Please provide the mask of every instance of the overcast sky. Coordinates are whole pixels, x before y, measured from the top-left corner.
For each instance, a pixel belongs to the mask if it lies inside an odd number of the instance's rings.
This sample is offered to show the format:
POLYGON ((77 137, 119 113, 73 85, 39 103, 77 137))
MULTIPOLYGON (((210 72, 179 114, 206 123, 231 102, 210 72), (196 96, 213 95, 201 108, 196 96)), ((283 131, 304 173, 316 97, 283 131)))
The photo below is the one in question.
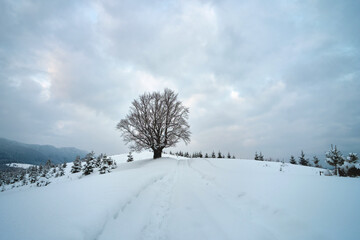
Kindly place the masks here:
POLYGON ((190 108, 191 143, 187 146, 180 143, 178 149, 189 151, 229 151, 239 157, 253 157, 255 151, 262 151, 265 157, 282 158, 288 159, 291 153, 297 157, 302 149, 310 158, 314 153, 322 157, 331 144, 336 144, 345 153, 351 151, 360 152, 360 1, 353 0, 261 1, 121 1, 117 0, 99 1, 19 1, 2 0, 0 7, 0 136, 28 143, 51 144, 59 147, 68 146, 112 154, 128 151, 115 127, 118 121, 128 113, 131 101, 146 91, 161 91, 167 87, 179 92, 179 99, 190 108))

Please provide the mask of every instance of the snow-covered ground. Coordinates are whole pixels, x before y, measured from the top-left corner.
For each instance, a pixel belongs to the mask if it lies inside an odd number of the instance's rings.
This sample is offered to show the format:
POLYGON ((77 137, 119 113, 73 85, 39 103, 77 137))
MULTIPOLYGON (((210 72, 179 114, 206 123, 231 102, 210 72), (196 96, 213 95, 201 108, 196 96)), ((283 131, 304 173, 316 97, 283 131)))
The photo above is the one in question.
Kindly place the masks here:
POLYGON ((5 166, 19 168, 23 168, 25 169, 30 167, 34 165, 31 164, 19 163, 9 163, 4 165, 7 165, 5 166))
POLYGON ((126 163, 126 154, 113 156, 119 167, 108 174, 100 175, 96 173, 83 177, 79 174, 69 174, 71 163, 67 167, 65 176, 58 178, 47 187, 21 187, 0 193, 0 238, 9 240, 74 239, 198 239, 300 239, 341 239, 352 240, 359 239, 360 231, 358 220, 360 213, 360 179, 322 176, 317 168, 271 162, 233 159, 188 159, 165 155, 163 159, 151 160, 151 153, 134 154, 135 162, 126 163))

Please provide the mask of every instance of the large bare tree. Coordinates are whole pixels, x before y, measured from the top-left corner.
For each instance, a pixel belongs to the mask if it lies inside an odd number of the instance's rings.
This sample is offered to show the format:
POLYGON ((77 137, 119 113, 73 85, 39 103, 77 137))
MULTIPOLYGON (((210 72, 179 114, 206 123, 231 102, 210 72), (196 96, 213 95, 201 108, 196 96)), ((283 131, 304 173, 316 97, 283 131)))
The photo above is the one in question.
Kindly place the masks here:
POLYGON ((117 124, 117 128, 121 131, 124 140, 127 144, 132 143, 130 147, 132 150, 139 151, 146 149, 152 149, 154 153, 153 158, 155 159, 161 157, 164 148, 175 146, 182 139, 186 144, 190 142, 190 134, 189 125, 187 121, 189 112, 189 109, 183 106, 181 101, 177 100, 178 95, 169 89, 165 89, 163 93, 159 92, 147 93, 140 95, 139 99, 133 101, 128 115, 117 124))

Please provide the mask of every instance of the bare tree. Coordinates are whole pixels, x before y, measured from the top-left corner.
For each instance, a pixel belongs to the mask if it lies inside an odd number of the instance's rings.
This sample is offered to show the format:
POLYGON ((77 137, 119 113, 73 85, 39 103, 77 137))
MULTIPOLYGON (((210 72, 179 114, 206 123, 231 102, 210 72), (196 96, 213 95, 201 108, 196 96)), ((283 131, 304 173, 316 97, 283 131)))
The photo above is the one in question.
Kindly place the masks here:
POLYGON ((152 149, 154 153, 153 158, 160 158, 162 155, 162 150, 165 148, 174 146, 182 139, 186 144, 190 142, 190 134, 189 125, 187 122, 189 111, 189 109, 183 106, 181 101, 177 100, 177 95, 171 89, 165 89, 163 93, 157 92, 149 93, 145 93, 139 97, 139 99, 133 101, 128 115, 117 124, 117 128, 121 131, 123 138, 126 143, 134 143, 129 147, 133 150, 138 151, 145 149, 152 149))

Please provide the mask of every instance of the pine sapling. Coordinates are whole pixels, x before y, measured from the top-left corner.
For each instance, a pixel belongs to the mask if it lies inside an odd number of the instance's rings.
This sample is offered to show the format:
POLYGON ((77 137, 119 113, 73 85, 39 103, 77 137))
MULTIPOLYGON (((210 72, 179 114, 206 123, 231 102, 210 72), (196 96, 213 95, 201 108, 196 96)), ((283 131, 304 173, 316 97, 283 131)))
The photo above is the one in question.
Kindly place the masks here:
POLYGON ((305 166, 309 166, 309 162, 308 159, 305 158, 305 155, 303 151, 301 151, 301 154, 299 158, 299 164, 305 166))
POLYGON ((127 156, 128 158, 127 157, 127 162, 132 162, 134 160, 132 154, 131 150, 127 156))
POLYGON ((314 156, 313 159, 314 166, 320 168, 318 167, 322 167, 319 165, 319 161, 320 161, 317 156, 314 156))
POLYGON ((292 155, 291 154, 290 161, 288 161, 292 164, 297 164, 297 163, 294 156, 292 155))
POLYGON ((328 164, 335 167, 335 175, 339 175, 338 172, 338 167, 343 165, 345 159, 343 157, 340 151, 338 150, 337 149, 336 144, 334 148, 332 144, 331 146, 331 150, 326 153, 326 160, 328 164))

